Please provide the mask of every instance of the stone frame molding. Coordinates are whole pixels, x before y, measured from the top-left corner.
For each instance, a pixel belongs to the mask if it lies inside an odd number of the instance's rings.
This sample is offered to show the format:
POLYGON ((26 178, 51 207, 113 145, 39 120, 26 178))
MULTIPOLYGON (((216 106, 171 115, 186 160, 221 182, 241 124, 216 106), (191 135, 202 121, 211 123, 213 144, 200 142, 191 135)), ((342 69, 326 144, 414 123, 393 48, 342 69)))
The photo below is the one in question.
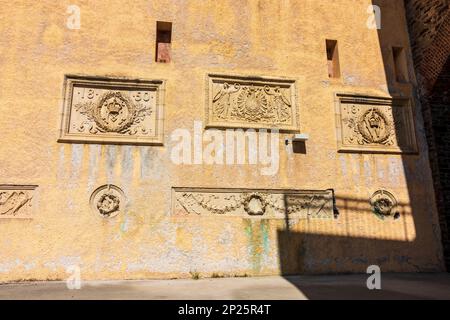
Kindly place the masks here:
POLYGON ((411 98, 399 97, 378 97, 345 93, 335 93, 335 111, 337 142, 338 152, 376 153, 397 154, 417 154, 418 150, 413 111, 413 102, 411 98))
POLYGON ((299 119, 299 112, 297 94, 297 83, 296 79, 280 77, 254 76, 229 74, 229 75, 210 73, 206 74, 205 128, 212 128, 255 129, 277 129, 288 132, 300 132, 299 119), (225 107, 226 111, 222 112, 222 115, 216 116, 218 107, 215 107, 216 103, 220 103, 220 99, 227 99, 229 107, 225 107), (278 114, 278 122, 272 115, 278 114), (272 112, 276 108, 278 112, 272 112), (221 86, 220 91, 216 88, 221 86))
POLYGON ((135 145, 163 145, 163 131, 165 84, 165 80, 132 79, 94 76, 72 75, 65 75, 64 82, 64 99, 62 111, 62 118, 58 142, 73 143, 126 144, 135 145), (80 98, 74 97, 76 87, 79 95, 83 88, 82 99, 90 99, 77 104, 80 98), (114 118, 106 118, 105 114, 110 116, 114 113, 114 118), (84 93, 87 88, 88 94, 84 93))

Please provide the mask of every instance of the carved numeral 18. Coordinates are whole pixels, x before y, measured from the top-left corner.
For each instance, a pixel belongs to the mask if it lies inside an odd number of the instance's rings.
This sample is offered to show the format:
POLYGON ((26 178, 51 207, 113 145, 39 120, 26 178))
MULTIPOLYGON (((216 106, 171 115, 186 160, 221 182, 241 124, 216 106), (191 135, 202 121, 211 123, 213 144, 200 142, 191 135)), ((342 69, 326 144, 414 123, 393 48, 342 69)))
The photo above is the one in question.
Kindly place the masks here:
MULTIPOLYGON (((89 89, 88 91, 87 98, 89 99, 93 99, 94 97, 95 92, 94 91, 93 89, 89 89)), ((84 99, 85 97, 85 92, 86 88, 83 88, 83 90, 82 97, 80 98, 84 99)))

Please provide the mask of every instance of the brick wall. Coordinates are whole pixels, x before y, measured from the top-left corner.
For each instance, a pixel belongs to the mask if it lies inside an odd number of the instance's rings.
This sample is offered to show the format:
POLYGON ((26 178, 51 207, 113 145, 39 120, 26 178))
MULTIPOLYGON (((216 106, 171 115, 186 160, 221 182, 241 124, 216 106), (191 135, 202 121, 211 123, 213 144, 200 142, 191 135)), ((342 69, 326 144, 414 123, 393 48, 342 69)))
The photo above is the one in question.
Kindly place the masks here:
POLYGON ((418 74, 418 79, 420 83, 428 93, 432 88, 450 52, 450 39, 449 35, 450 25, 450 0, 405 0, 412 50, 413 48, 415 67, 418 74))
POLYGON ((405 0, 409 30, 413 52, 419 91, 424 117, 430 156, 430 162, 433 173, 434 184, 440 219, 444 252, 447 268, 450 272, 450 0, 405 0))
POLYGON ((430 109, 432 130, 434 134, 434 138, 433 153, 435 157, 434 161, 437 168, 438 177, 435 178, 438 187, 436 192, 438 208, 440 212, 441 227, 443 235, 443 242, 445 253, 447 268, 450 271, 450 58, 448 58, 446 63, 440 73, 428 98, 428 104, 430 109))

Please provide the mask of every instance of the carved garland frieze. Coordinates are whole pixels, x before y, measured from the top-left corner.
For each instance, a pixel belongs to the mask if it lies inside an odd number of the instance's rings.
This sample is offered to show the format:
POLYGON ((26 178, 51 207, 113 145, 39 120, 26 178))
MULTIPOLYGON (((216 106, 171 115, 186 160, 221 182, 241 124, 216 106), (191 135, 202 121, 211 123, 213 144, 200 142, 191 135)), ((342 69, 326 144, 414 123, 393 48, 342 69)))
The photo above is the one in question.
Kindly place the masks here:
POLYGON ((31 185, 0 185, 0 219, 5 218, 9 218, 28 219, 33 217, 34 202, 33 204, 35 192, 37 186, 31 185))
POLYGON ((207 106, 206 110, 207 118, 207 127, 215 127, 276 129, 294 131, 299 130, 298 123, 298 114, 296 96, 296 80, 267 78, 259 77, 243 77, 237 76, 215 75, 207 75, 207 106))
POLYGON ((337 128, 339 151, 358 151, 396 153, 412 153, 417 152, 417 148, 412 115, 411 104, 409 99, 398 98, 394 99, 388 98, 378 98, 339 94, 336 97, 337 128))
POLYGON ((189 215, 193 214, 206 216, 217 215, 223 216, 254 217, 258 217, 268 219, 287 219, 291 220, 308 219, 331 219, 335 216, 334 203, 334 198, 332 190, 316 191, 253 190, 245 189, 213 189, 191 188, 173 188, 173 196, 172 201, 173 215, 178 216, 189 215))
POLYGON ((89 77, 66 76, 66 88, 60 142, 126 143, 133 144, 161 144, 163 134, 162 129, 164 89, 164 83, 160 81, 105 79, 89 77))

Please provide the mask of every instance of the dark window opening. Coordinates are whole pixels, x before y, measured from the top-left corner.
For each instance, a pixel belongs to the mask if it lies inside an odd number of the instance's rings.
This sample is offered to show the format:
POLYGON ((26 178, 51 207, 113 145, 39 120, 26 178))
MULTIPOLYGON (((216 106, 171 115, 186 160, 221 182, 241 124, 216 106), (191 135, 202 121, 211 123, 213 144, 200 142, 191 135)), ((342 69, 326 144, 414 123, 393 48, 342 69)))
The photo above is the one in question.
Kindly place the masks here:
POLYGON ((337 40, 328 40, 327 38, 326 43, 327 58, 328 64, 328 74, 330 78, 339 78, 340 76, 340 71, 339 58, 337 40))
POLYGON ((172 27, 172 23, 166 22, 157 21, 156 45, 156 62, 165 63, 169 63, 171 60, 171 49, 172 27))

